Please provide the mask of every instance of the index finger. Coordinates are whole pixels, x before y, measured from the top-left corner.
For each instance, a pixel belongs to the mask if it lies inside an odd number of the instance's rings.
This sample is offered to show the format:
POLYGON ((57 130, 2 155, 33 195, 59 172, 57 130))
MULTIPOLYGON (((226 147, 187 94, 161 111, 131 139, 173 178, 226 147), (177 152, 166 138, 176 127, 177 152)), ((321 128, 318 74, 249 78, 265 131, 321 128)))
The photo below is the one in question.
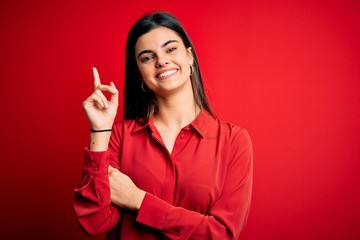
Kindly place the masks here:
POLYGON ((94 68, 93 66, 92 71, 93 69, 94 84, 94 89, 95 89, 101 84, 99 74, 95 66, 94 68))

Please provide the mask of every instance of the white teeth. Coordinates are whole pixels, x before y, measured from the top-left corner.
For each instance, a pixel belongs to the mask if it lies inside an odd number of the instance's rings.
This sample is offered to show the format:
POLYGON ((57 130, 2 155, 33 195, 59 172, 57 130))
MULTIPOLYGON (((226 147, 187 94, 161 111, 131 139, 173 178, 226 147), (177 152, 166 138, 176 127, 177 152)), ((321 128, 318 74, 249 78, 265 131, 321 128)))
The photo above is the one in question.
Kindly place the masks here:
POLYGON ((172 70, 159 74, 159 77, 162 78, 172 74, 176 72, 178 70, 172 70))

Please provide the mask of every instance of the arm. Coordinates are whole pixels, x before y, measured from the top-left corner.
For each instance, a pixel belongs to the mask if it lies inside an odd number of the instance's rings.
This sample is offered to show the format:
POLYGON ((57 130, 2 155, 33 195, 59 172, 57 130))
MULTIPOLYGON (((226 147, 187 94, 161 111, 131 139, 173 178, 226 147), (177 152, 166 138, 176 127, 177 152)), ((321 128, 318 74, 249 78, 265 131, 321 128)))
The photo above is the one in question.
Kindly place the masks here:
MULTIPOLYGON (((75 188, 74 209, 80 225, 88 234, 96 234, 105 232, 112 228, 119 219, 119 213, 117 208, 111 204, 108 171, 110 151, 107 151, 111 132, 97 132, 91 133, 89 149, 85 149, 81 183, 75 188)), ((92 129, 111 129, 116 115, 118 103, 118 92, 113 83, 109 85, 102 85, 96 68, 93 68, 94 80, 94 91, 83 103, 83 107, 90 123, 92 129), (104 96, 103 91, 111 92, 111 97, 109 101, 104 96)))

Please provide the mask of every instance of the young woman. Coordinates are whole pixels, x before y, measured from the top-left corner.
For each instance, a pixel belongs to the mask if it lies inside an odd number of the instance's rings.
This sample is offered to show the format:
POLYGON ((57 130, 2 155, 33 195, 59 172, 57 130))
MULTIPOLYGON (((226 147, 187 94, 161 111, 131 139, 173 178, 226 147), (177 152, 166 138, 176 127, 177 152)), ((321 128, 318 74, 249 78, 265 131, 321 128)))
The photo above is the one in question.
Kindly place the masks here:
POLYGON ((94 80, 94 92, 82 103, 91 125, 90 146, 84 150, 83 180, 75 190, 74 208, 81 227, 89 234, 96 234, 107 232, 107 239, 238 239, 247 219, 251 200, 253 159, 251 140, 246 130, 234 125, 217 119, 212 112, 205 95, 197 57, 190 39, 177 19, 168 13, 156 12, 140 19, 131 29, 127 40, 124 109, 124 120, 114 123, 118 105, 118 92, 114 84, 107 85, 101 84, 97 70, 93 68, 94 80), (109 92, 112 96, 108 100, 102 92, 109 92))

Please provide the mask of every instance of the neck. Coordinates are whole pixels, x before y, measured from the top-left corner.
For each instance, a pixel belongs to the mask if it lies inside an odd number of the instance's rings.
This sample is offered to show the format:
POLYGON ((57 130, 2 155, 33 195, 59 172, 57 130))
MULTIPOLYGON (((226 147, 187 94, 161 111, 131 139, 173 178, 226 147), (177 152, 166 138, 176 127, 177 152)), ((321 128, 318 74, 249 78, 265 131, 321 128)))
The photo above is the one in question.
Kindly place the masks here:
POLYGON ((169 96, 158 96, 157 98, 158 108, 158 112, 154 116, 154 120, 156 125, 162 125, 168 128, 181 128, 191 123, 197 116, 200 111, 199 107, 196 105, 192 90, 190 93, 185 93, 177 94, 169 96))

